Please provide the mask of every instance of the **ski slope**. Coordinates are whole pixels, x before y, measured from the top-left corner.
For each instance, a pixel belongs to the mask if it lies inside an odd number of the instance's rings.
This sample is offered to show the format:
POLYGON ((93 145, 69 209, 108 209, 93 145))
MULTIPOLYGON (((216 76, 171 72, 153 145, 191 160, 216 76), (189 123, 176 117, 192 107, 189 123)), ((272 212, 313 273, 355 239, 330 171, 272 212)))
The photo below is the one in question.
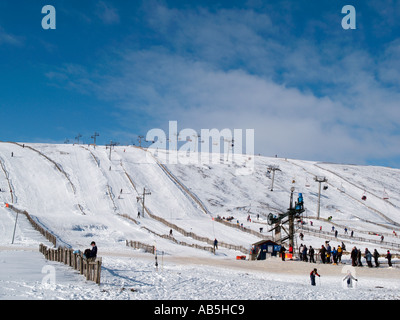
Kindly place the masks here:
MULTIPOLYGON (((252 243, 271 235, 266 219, 268 213, 284 213, 289 206, 290 188, 295 187, 295 199, 298 192, 303 193, 306 211, 303 219, 312 232, 301 230, 306 234, 303 243, 318 248, 327 238, 327 234, 318 234, 319 227, 328 232, 334 226, 339 232, 339 237, 330 243, 335 245, 343 241, 349 246, 376 248, 382 255, 387 248, 386 241, 400 245, 399 237, 393 236, 393 230, 399 234, 399 191, 400 169, 334 164, 266 157, 235 156, 235 162, 226 163, 222 155, 217 163, 210 163, 207 154, 178 153, 178 164, 163 164, 162 160, 166 152, 161 150, 151 154, 148 150, 130 146, 118 146, 110 150, 104 146, 4 143, 0 144, 0 202, 11 203, 18 209, 26 210, 35 221, 57 236, 57 245, 84 250, 94 239, 103 258, 102 285, 99 291, 67 267, 52 264, 58 275, 57 286, 48 288, 40 283, 44 275, 38 271, 48 264, 36 251, 40 242, 50 245, 38 232, 33 230, 26 218, 20 215, 16 226, 15 243, 10 245, 16 216, 14 212, 4 207, 0 208, 0 249, 2 269, 10 276, 0 279, 2 285, 1 296, 19 299, 228 299, 265 298, 265 283, 269 283, 269 293, 276 298, 313 298, 315 293, 308 286, 309 264, 280 264, 279 260, 264 262, 235 261, 235 256, 244 254, 240 250, 220 246, 215 255, 208 251, 180 245, 179 241, 212 248, 212 240, 249 249, 252 243), (126 246, 126 239, 156 246, 166 273, 154 272, 154 256, 126 246), (328 189, 321 192, 321 219, 316 221, 318 184, 313 180, 316 174, 328 177, 328 189), (375 240, 385 234, 385 243, 372 243, 343 236, 344 226, 367 240, 375 240), (249 233, 215 221, 216 216, 224 217, 233 216, 232 225, 241 224, 254 233, 249 233), (267 172, 270 165, 280 166, 275 176, 274 190, 271 191, 271 175, 267 172), (145 198, 145 214, 139 218, 137 214, 143 210, 139 198, 145 189, 152 193, 145 198), (173 229, 173 240, 167 237, 171 229, 169 222, 186 233, 173 229), (16 261, 25 266, 22 270, 15 267, 16 261), (366 201, 360 200, 364 193, 367 197, 366 201), (203 240, 195 239, 194 235, 203 237, 203 240), (215 272, 209 273, 210 265, 215 272), (14 277, 22 280, 9 280, 14 277)), ((398 298, 399 278, 397 267, 386 271, 381 257, 382 268, 375 274, 365 269, 363 288, 367 291, 342 291, 340 266, 326 266, 324 282, 330 284, 330 289, 318 288, 319 297, 327 299, 398 298), (375 292, 383 283, 385 290, 375 292)), ((400 252, 397 248, 390 248, 392 253, 400 252)), ((300 245, 297 229, 296 244, 300 245)))
MULTIPOLYGON (((299 192, 303 193, 306 211, 303 218, 307 223, 313 219, 315 229, 330 230, 333 225, 343 234, 344 226, 367 238, 377 239, 378 235, 385 234, 385 241, 400 243, 399 238, 393 236, 393 230, 399 230, 400 200, 399 191, 400 170, 380 167, 344 165, 255 156, 253 160, 246 156, 236 156, 234 162, 226 163, 222 157, 220 163, 211 163, 205 159, 209 155, 180 153, 177 164, 162 164, 163 150, 151 155, 146 149, 129 146, 117 146, 111 150, 102 146, 0 143, 0 160, 3 166, 0 174, 1 202, 13 202, 17 208, 26 210, 44 227, 54 233, 63 245, 82 248, 95 239, 103 250, 125 249, 125 240, 134 240, 157 246, 160 250, 174 254, 181 252, 183 247, 156 235, 168 235, 171 228, 162 221, 171 223, 200 237, 248 248, 262 237, 272 236, 266 221, 268 213, 283 213, 289 206, 290 188, 295 187, 295 199, 299 192), (317 176, 326 176, 328 189, 321 192, 321 220, 316 221, 318 185, 313 178, 317 176), (258 233, 250 234, 217 222, 213 218, 218 216, 223 217, 233 216, 232 224, 238 223, 258 233), (146 211, 144 217, 137 218, 138 212, 142 212, 140 197, 144 188, 152 193, 145 198, 146 211), (271 176, 267 170, 270 165, 280 166, 275 175, 274 190, 271 191, 271 176), (360 200, 363 194, 367 195, 367 201, 360 200), (162 220, 157 220, 149 216, 148 212, 162 220), (331 223, 325 221, 329 216, 333 217, 331 223), (252 220, 246 221, 249 214, 252 220), (263 227, 263 234, 258 232, 263 227)), ((177 240, 208 246, 212 245, 173 230, 173 235, 177 240)), ((238 251, 221 249, 218 254, 235 256, 238 251)), ((309 234, 314 246, 321 244, 324 240, 309 234)), ((205 254, 193 249, 192 255, 205 254)))
MULTIPOLYGON (((383 267, 376 270, 365 268, 358 269, 354 275, 359 280, 355 289, 348 289, 343 286, 343 278, 346 271, 345 267, 328 265, 311 265, 303 262, 283 262, 278 259, 270 259, 266 261, 236 261, 232 259, 222 259, 218 256, 212 257, 203 256, 199 257, 190 256, 190 250, 185 250, 186 256, 178 255, 159 256, 159 269, 154 268, 154 256, 137 251, 101 252, 103 262, 100 286, 87 280, 75 270, 63 264, 46 260, 38 250, 39 242, 49 245, 38 232, 34 230, 24 215, 19 217, 15 235, 15 245, 9 245, 16 216, 10 211, 1 206, 0 214, 0 300, 192 300, 265 300, 388 300, 399 299, 399 269, 383 267), (310 286, 308 273, 316 266, 321 275, 315 287, 310 286)), ((149 313, 153 310, 143 310, 149 313)))

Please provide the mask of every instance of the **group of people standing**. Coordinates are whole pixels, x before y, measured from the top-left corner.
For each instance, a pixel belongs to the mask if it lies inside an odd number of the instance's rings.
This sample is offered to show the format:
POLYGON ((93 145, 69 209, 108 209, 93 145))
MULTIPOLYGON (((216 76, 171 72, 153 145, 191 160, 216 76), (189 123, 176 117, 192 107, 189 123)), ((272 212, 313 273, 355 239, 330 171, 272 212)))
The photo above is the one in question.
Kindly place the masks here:
POLYGON ((336 264, 341 263, 342 256, 343 252, 346 248, 343 242, 342 243, 342 244, 337 246, 337 248, 335 247, 331 247, 331 246, 328 240, 327 242, 326 240, 325 245, 321 245, 321 250, 320 248, 319 253, 321 260, 322 264, 329 263, 336 264))
MULTIPOLYGON (((332 248, 327 240, 326 245, 322 245, 319 251, 320 260, 323 264, 328 263, 338 264, 341 260, 343 252, 345 248, 344 244, 332 248)), ((315 256, 315 249, 311 245, 308 247, 305 245, 301 244, 299 248, 299 255, 300 261, 308 262, 312 263, 316 263, 315 256)), ((289 253, 294 248, 289 247, 289 253)))
MULTIPOLYGON (((364 252, 364 257, 367 263, 368 267, 373 267, 372 262, 372 258, 374 259, 375 267, 379 267, 379 260, 380 255, 377 250, 378 249, 374 249, 374 252, 372 253, 366 248, 364 252)), ((361 249, 357 249, 355 245, 350 254, 352 262, 352 266, 362 266, 362 260, 361 262, 362 254, 361 249)), ((387 253, 385 257, 388 261, 389 268, 393 266, 391 260, 392 256, 389 250, 387 250, 387 253)))
MULTIPOLYGON (((335 264, 342 263, 342 258, 343 252, 347 249, 343 242, 336 247, 332 247, 327 240, 324 245, 322 245, 317 254, 319 256, 321 263, 326 264, 335 264)), ((350 254, 352 262, 352 266, 362 266, 362 262, 361 260, 363 257, 366 261, 368 267, 373 267, 372 261, 374 259, 375 267, 379 267, 379 257, 381 256, 375 248, 372 254, 367 247, 363 254, 361 249, 358 249, 354 246, 350 254)), ((306 245, 301 244, 299 248, 299 255, 300 261, 308 262, 312 263, 316 263, 315 254, 316 256, 316 251, 311 245, 307 247, 306 245)), ((388 261, 389 268, 393 266, 391 261, 392 255, 388 249, 385 257, 388 261)), ((290 245, 289 249, 289 253, 293 253, 293 249, 290 245)))

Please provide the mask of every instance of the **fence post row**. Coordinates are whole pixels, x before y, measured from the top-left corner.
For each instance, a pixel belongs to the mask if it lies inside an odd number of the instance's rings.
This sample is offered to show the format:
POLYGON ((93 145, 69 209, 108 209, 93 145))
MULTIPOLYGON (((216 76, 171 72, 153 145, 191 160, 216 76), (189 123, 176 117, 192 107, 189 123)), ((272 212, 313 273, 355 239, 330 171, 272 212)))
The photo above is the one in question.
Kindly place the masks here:
POLYGON ((57 237, 47 230, 46 230, 35 221, 33 220, 27 211, 18 209, 11 204, 8 204, 8 207, 15 212, 25 215, 30 223, 34 228, 34 229, 38 231, 48 240, 49 240, 55 247, 56 245, 57 237))
POLYGON ((60 262, 70 266, 71 267, 80 272, 81 275, 85 275, 87 281, 94 281, 95 283, 100 284, 102 259, 101 257, 94 260, 92 259, 87 259, 83 258, 82 252, 74 253, 74 250, 70 248, 60 247, 55 249, 53 248, 49 248, 43 244, 39 244, 39 251, 44 255, 47 260, 60 262))

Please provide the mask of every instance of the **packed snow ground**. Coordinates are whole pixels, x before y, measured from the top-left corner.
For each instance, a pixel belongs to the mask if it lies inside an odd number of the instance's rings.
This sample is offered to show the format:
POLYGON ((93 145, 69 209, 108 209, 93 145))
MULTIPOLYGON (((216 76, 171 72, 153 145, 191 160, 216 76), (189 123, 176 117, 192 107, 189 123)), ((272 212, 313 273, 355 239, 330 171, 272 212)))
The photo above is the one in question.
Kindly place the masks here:
MULTIPOLYGON (((19 215, 14 244, 10 245, 16 214, 5 207, 0 209, 0 299, 265 299, 399 299, 400 271, 399 267, 388 268, 382 256, 380 268, 356 268, 355 275, 359 280, 356 289, 343 288, 342 281, 349 264, 336 266, 272 259, 264 261, 236 261, 235 257, 244 253, 220 247, 215 256, 209 252, 182 246, 148 232, 145 227, 159 234, 169 234, 170 227, 147 216, 138 218, 136 213, 142 209, 136 198, 145 188, 152 192, 146 199, 146 206, 156 215, 198 235, 248 248, 261 238, 213 221, 212 217, 232 215, 247 227, 257 231, 262 226, 267 231, 266 216, 269 212, 284 212, 289 204, 290 186, 296 186, 296 192, 303 192, 307 209, 305 221, 313 220, 315 229, 330 230, 333 224, 323 220, 316 221, 316 183, 312 180, 314 174, 328 176, 329 187, 322 196, 321 217, 333 216, 333 221, 341 233, 344 226, 363 237, 380 238, 367 233, 385 234, 385 241, 400 242, 391 232, 400 228, 393 222, 399 222, 399 193, 400 169, 322 164, 303 161, 261 157, 254 157, 254 171, 248 158, 229 164, 209 164, 204 161, 190 164, 167 164, 166 168, 208 209, 207 213, 167 175, 153 157, 143 150, 130 147, 117 147, 112 152, 112 161, 104 147, 38 144, 21 145, 0 143, 0 159, 3 169, 0 173, 0 202, 12 202, 18 208, 27 210, 34 219, 57 236, 59 245, 66 245, 83 250, 93 239, 97 242, 103 262, 100 286, 87 281, 73 269, 55 262, 48 262, 38 251, 39 242, 50 245, 29 223, 24 216, 19 215), (125 246, 125 240, 137 240, 157 247, 159 267, 156 271, 154 256, 125 246), (282 171, 276 173, 274 192, 269 191, 271 180, 266 173, 269 164, 278 164, 282 171), (316 287, 310 286, 309 273, 316 265, 321 275, 316 287), (359 200, 363 193, 367 194, 368 202, 359 200), (119 214, 127 214, 138 222, 124 218, 119 214), (382 200, 383 191, 389 195, 390 199, 382 200), (253 219, 251 223, 246 220, 249 213, 253 219)), ((337 243, 344 240, 347 246, 368 247, 371 251, 376 247, 382 255, 387 246, 338 238, 337 243)), ((319 247, 325 239, 305 232, 304 244, 319 247)), ((183 235, 174 230, 174 238, 191 243, 208 244, 183 235)), ((390 248, 393 253, 400 251, 390 248)))

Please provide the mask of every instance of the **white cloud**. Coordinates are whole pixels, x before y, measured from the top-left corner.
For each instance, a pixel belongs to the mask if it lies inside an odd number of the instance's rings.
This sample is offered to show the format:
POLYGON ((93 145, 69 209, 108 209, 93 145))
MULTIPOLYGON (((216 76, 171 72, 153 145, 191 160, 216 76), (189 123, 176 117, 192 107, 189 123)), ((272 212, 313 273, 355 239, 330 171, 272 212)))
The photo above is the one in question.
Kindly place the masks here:
MULTIPOLYGON (((398 106, 400 95, 398 90, 384 84, 394 84, 399 66, 397 62, 398 43, 394 42, 387 50, 382 60, 376 59, 363 49, 343 46, 343 40, 322 42, 292 36, 286 28, 277 27, 269 15, 256 13, 252 10, 223 9, 212 12, 205 9, 189 10, 171 9, 153 2, 145 11, 148 24, 165 45, 132 50, 123 44, 111 54, 113 58, 98 65, 95 73, 66 67, 58 72, 68 75, 69 86, 78 88, 84 86, 99 98, 112 104, 121 124, 128 130, 132 119, 140 117, 153 128, 158 127, 167 128, 169 120, 177 120, 180 128, 188 127, 197 130, 204 128, 254 128, 256 141, 255 151, 263 154, 329 161, 363 163, 372 158, 382 159, 400 156, 400 112, 398 106)), ((49 77, 63 79, 61 74, 48 74, 49 77)))
MULTIPOLYGON (((334 161, 360 162, 377 154, 381 156, 390 156, 399 152, 394 148, 386 148, 395 141, 385 129, 385 121, 393 121, 395 114, 385 114, 385 109, 377 109, 373 105, 352 110, 340 101, 334 101, 327 97, 320 97, 275 83, 270 80, 239 70, 224 71, 215 69, 207 64, 172 55, 167 52, 154 50, 137 52, 131 51, 121 55, 121 60, 113 66, 121 72, 117 76, 104 77, 97 93, 101 98, 114 101, 127 122, 139 114, 146 114, 146 118, 155 126, 166 128, 169 120, 177 120, 180 128, 190 127, 196 130, 203 128, 255 129, 256 139, 256 152, 271 155, 278 153, 283 156, 334 161), (371 113, 366 115, 359 112, 371 113), (365 125, 366 120, 371 123, 365 125)), ((377 90, 367 94, 370 98, 376 94, 378 100, 383 98, 377 90)), ((358 96, 356 100, 360 103, 365 103, 362 97, 358 96)), ((363 92, 371 87, 359 89, 363 92)))
POLYGON ((116 24, 120 22, 120 17, 118 13, 117 9, 112 6, 104 1, 100 1, 97 3, 96 12, 97 16, 106 24, 116 24))
POLYGON ((21 46, 23 43, 21 37, 16 36, 6 32, 0 25, 0 45, 5 44, 16 46, 21 46))

